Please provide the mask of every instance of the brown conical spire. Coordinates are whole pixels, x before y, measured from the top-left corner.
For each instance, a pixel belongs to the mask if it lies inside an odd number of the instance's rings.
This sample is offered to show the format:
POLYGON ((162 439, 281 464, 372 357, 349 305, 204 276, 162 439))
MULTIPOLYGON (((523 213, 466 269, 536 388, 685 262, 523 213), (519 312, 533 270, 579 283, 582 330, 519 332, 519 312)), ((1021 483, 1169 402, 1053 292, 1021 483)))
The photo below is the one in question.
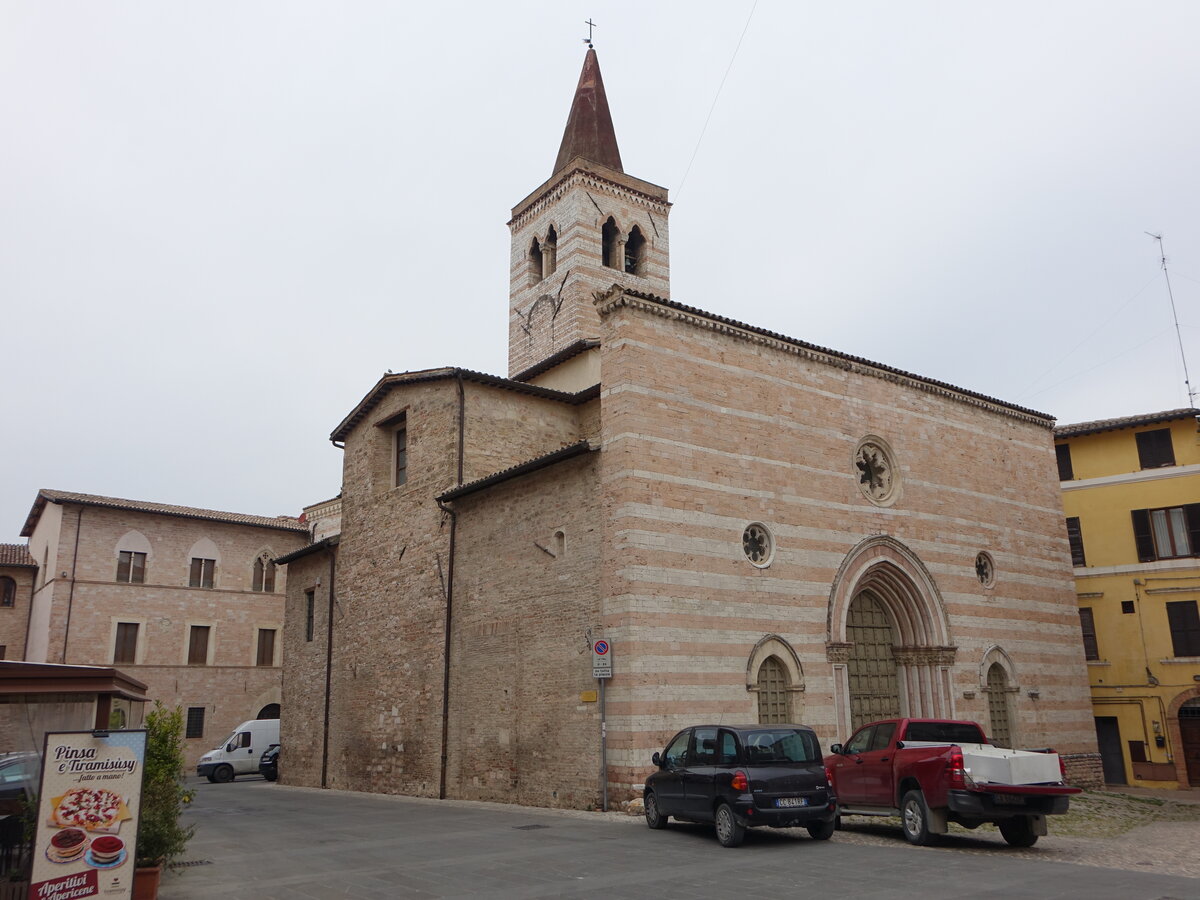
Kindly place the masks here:
POLYGON ((595 49, 588 48, 554 170, 555 174, 576 157, 582 157, 623 173, 623 169, 595 49))

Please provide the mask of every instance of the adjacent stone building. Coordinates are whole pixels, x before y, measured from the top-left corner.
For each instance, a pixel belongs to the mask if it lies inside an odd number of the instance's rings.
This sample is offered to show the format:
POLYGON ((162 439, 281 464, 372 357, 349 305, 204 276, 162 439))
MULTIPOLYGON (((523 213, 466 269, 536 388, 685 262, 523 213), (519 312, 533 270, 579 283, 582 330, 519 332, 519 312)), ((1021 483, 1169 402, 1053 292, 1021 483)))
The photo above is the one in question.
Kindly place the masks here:
MULTIPOLYGON (((25 555, 34 567, 17 593, 29 625, 21 654, 9 656, 35 663, 112 666, 146 684, 149 698, 183 706, 187 721, 187 758, 190 765, 246 719, 279 716, 285 577, 272 560, 309 542, 307 527, 294 517, 265 517, 51 490, 40 490, 21 534, 29 540, 25 555)), ((0 607, 0 628, 7 611, 0 607)))
POLYGON ((38 566, 24 544, 0 544, 0 660, 23 660, 34 582, 38 566))
POLYGON ((650 770, 649 758, 679 727, 700 721, 806 721, 830 742, 871 718, 900 714, 976 718, 1001 744, 1057 747, 1080 783, 1098 781, 1099 767, 1055 464, 1050 416, 684 305, 670 299, 667 191, 624 173, 595 53, 589 49, 552 177, 512 210, 508 378, 453 368, 385 375, 330 435, 345 451, 341 533, 278 560, 289 567, 282 740, 287 749, 286 783, 577 808, 631 797, 650 770), (592 672, 592 644, 601 637, 612 646, 613 676, 600 693, 592 672))

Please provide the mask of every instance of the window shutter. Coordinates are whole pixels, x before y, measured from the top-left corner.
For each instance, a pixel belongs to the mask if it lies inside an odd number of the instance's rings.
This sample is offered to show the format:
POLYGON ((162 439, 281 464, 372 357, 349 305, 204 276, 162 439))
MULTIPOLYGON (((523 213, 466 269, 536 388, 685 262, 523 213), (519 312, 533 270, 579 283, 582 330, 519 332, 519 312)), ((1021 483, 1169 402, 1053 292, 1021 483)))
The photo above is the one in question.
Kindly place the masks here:
POLYGON ((1184 513, 1186 520, 1190 543, 1191 553, 1194 556, 1200 555, 1200 504, 1188 504, 1183 507, 1184 513))
POLYGON ((1070 517, 1065 520, 1071 552, 1073 567, 1086 567, 1086 560, 1082 538, 1080 522, 1079 517, 1070 517))
POLYGON ((1153 561, 1157 559, 1150 523, 1149 510, 1143 509, 1131 511, 1135 543, 1139 561, 1153 561))
POLYGON ((1060 444, 1055 446, 1060 482, 1074 479, 1070 445, 1068 444, 1060 444))
POLYGON ((1099 660, 1098 644, 1095 631, 1093 612, 1092 608, 1080 608, 1079 613, 1086 660, 1099 660))
POLYGON ((1142 469, 1176 465, 1170 429, 1164 428, 1135 434, 1140 463, 1142 469))
POLYGON ((1178 657, 1189 657, 1200 656, 1200 612, 1195 601, 1166 602, 1169 626, 1173 644, 1173 656, 1178 657))
POLYGON ((191 562, 190 576, 189 581, 189 586, 196 587, 201 586, 202 559, 198 558, 193 558, 191 562))

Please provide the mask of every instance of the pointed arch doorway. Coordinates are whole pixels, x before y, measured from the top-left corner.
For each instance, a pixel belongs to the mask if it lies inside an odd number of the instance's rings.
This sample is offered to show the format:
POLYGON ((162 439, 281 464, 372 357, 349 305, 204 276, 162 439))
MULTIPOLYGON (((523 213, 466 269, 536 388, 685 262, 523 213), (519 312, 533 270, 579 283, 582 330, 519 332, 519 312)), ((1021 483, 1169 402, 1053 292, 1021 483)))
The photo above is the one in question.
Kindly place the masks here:
POLYGON ((950 641, 949 625, 937 586, 915 553, 892 537, 880 535, 863 540, 846 556, 832 584, 827 624, 827 658, 833 666, 835 712, 839 734, 847 738, 854 727, 874 719, 902 716, 923 717, 954 717, 950 675, 957 651, 950 641))

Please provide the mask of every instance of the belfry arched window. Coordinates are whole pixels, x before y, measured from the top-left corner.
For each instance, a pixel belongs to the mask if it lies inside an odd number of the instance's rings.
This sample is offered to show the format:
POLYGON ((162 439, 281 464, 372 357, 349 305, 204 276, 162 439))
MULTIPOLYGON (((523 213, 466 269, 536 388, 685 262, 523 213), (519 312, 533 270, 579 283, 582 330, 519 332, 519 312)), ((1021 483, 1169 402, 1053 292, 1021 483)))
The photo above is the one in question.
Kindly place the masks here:
POLYGON ((630 232, 625 244, 624 253, 624 271, 629 274, 642 275, 643 258, 646 241, 639 227, 635 225, 630 232))
POLYGON ((536 236, 531 243, 528 259, 531 283, 536 283, 542 280, 544 276, 543 261, 543 256, 540 244, 536 236))
POLYGON ((557 232, 552 224, 548 230, 546 238, 543 269, 545 277, 551 275, 556 271, 557 265, 557 232))
POLYGON ((609 217, 602 227, 602 259, 605 266, 613 268, 619 268, 619 261, 617 257, 619 238, 619 230, 613 218, 609 217))

